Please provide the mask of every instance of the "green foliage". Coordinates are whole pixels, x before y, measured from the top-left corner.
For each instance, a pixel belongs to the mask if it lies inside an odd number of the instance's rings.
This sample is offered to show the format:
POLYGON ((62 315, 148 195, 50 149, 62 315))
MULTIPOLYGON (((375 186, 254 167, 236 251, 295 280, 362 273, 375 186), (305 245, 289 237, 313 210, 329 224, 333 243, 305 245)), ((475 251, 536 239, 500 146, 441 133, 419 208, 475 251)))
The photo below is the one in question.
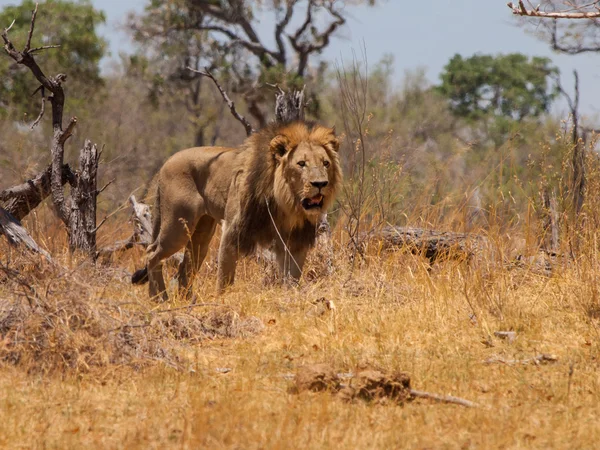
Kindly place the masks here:
POLYGON ((512 54, 494 56, 488 55, 477 55, 467 58, 457 54, 449 61, 441 75, 442 84, 437 87, 438 92, 449 99, 452 112, 457 116, 472 120, 478 120, 492 117, 520 121, 529 117, 537 117, 548 111, 552 101, 557 94, 557 90, 551 86, 551 78, 558 75, 558 70, 548 58, 536 57, 529 58, 523 54, 516 53, 512 54))
MULTIPOLYGON (((36 54, 36 61, 47 76, 54 76, 60 73, 66 73, 68 77, 66 82, 67 102, 73 103, 86 97, 88 92, 102 83, 99 71, 99 62, 105 53, 106 43, 96 32, 96 27, 105 22, 104 13, 94 9, 89 0, 82 0, 77 2, 65 0, 48 0, 39 7, 31 48, 47 45, 60 45, 60 48, 46 50, 36 54)), ((9 107, 19 114, 26 113, 35 116, 39 108, 39 98, 30 98, 36 87, 35 80, 27 68, 18 65, 5 54, 0 59, 0 114, 5 115, 9 107)), ((14 25, 9 33, 9 38, 20 51, 25 45, 31 21, 31 14, 35 6, 35 0, 24 0, 19 6, 7 6, 0 11, 0 27, 6 28, 15 20, 14 25)))

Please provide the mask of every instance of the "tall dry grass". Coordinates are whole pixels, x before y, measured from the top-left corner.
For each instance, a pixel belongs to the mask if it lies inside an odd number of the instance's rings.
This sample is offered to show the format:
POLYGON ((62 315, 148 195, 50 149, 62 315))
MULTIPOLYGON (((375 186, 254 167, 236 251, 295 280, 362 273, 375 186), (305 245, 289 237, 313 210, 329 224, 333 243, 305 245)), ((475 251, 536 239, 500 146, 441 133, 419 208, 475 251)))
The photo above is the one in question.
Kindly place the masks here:
MULTIPOLYGON (((107 269, 58 256, 61 270, 13 253, 0 271, 1 388, 0 403, 0 446, 9 447, 196 448, 200 447, 247 448, 521 448, 593 448, 597 440, 600 391, 598 371, 600 306, 596 292, 600 270, 597 259, 585 258, 567 261, 548 277, 525 267, 497 266, 492 272, 449 260, 431 267, 420 257, 400 252, 379 254, 373 249, 353 270, 342 248, 336 248, 335 274, 289 287, 265 283, 264 268, 248 258, 240 265, 237 284, 221 299, 214 296, 214 269, 207 264, 196 281, 197 302, 209 304, 189 309, 179 297, 166 306, 147 301, 145 289, 130 287, 123 272, 132 270, 138 255, 125 255, 107 269), (304 364, 326 362, 340 372, 352 372, 362 364, 408 372, 416 389, 464 397, 482 406, 476 410, 418 400, 404 405, 347 403, 327 393, 292 393, 293 375, 304 364), (554 354, 558 361, 538 364, 526 361, 539 354, 554 354), (495 336, 494 331, 516 331, 514 343, 495 336), (335 303, 333 313, 316 300, 323 297, 335 303)), ((338 246, 344 232, 342 227, 333 233, 338 246)))

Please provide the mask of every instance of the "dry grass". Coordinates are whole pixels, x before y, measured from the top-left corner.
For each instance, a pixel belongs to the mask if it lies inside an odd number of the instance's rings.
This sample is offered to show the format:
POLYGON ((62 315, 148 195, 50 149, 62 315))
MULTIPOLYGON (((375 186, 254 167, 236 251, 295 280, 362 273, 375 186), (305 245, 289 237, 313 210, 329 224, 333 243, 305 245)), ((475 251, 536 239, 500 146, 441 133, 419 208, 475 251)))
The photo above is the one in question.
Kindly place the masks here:
POLYGON ((222 299, 214 296, 214 268, 207 264, 196 281, 197 301, 217 305, 178 309, 186 303, 176 297, 170 305, 157 305, 147 301, 145 289, 129 286, 126 276, 140 256, 136 250, 108 267, 95 267, 67 258, 58 258, 62 268, 55 268, 14 253, 8 255, 4 246, 0 279, 0 447, 21 448, 200 448, 594 448, 600 438, 599 301, 596 293, 600 266, 594 255, 564 265, 548 278, 525 268, 487 270, 449 261, 429 269, 421 258, 391 252, 371 257, 351 274, 347 258, 337 257, 335 274, 291 287, 263 283, 265 271, 250 259, 239 265, 237 284, 222 299), (410 375, 414 389, 459 396, 483 405, 478 410, 417 400, 399 405, 393 402, 369 404, 359 401, 348 403, 329 393, 293 393, 293 376, 300 366, 325 362, 340 372, 352 372, 364 364, 410 375), (519 363, 541 353, 555 354, 559 360, 545 364, 519 363), (511 343, 493 335, 497 331, 515 330, 517 339, 511 343), (317 300, 323 297, 335 304, 334 312, 317 300), (516 363, 483 363, 494 358, 516 363))

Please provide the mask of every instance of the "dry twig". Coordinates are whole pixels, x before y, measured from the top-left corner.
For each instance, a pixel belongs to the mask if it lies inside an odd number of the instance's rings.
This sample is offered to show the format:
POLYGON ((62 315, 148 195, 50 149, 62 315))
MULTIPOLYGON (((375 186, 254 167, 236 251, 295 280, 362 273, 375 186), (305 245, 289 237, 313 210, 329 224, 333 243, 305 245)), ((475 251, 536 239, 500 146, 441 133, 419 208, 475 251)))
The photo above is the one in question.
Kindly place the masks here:
POLYGON ((437 402, 455 404, 466 407, 471 408, 476 408, 480 406, 475 403, 468 400, 453 396, 447 395, 442 395, 411 389, 410 393, 412 397, 433 400, 437 402))

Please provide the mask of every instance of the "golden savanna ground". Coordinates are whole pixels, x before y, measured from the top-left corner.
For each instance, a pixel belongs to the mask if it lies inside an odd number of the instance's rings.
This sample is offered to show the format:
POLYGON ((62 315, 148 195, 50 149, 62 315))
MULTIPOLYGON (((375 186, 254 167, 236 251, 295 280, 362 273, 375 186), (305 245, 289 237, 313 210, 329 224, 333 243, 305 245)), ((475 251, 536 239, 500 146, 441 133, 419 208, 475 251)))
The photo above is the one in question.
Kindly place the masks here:
MULTIPOLYGON (((449 261, 428 268, 423 258, 400 253, 373 254, 351 273, 349 260, 338 255, 335 274, 300 283, 297 288, 269 284, 263 268, 248 258, 238 268, 238 281, 221 299, 214 296, 215 274, 211 257, 196 282, 197 300, 210 305, 179 309, 184 300, 158 305, 148 301, 145 288, 132 287, 120 267, 130 272, 141 256, 137 250, 116 260, 111 267, 93 267, 79 260, 57 257, 60 269, 8 250, 2 242, 4 272, 0 271, 0 329, 5 336, 0 348, 0 446, 6 448, 542 448, 595 448, 600 438, 600 385, 597 281, 600 270, 595 254, 559 266, 550 278, 530 268, 484 267, 449 261), (344 374, 366 364, 389 371, 402 370, 411 375, 413 389, 458 396, 479 403, 476 409, 422 400, 407 402, 347 403, 329 393, 293 392, 293 376, 302 365, 325 362, 344 374), (542 353, 557 356, 557 361, 537 365, 513 360, 526 360, 542 353), (515 331, 518 337, 512 343, 494 336, 494 331, 515 331), (323 296, 336 304, 333 313, 316 300, 323 296), (18 284, 26 279, 35 291, 18 284), (483 363, 494 358, 505 362, 483 363)), ((59 239, 46 246, 61 248, 59 239)))

